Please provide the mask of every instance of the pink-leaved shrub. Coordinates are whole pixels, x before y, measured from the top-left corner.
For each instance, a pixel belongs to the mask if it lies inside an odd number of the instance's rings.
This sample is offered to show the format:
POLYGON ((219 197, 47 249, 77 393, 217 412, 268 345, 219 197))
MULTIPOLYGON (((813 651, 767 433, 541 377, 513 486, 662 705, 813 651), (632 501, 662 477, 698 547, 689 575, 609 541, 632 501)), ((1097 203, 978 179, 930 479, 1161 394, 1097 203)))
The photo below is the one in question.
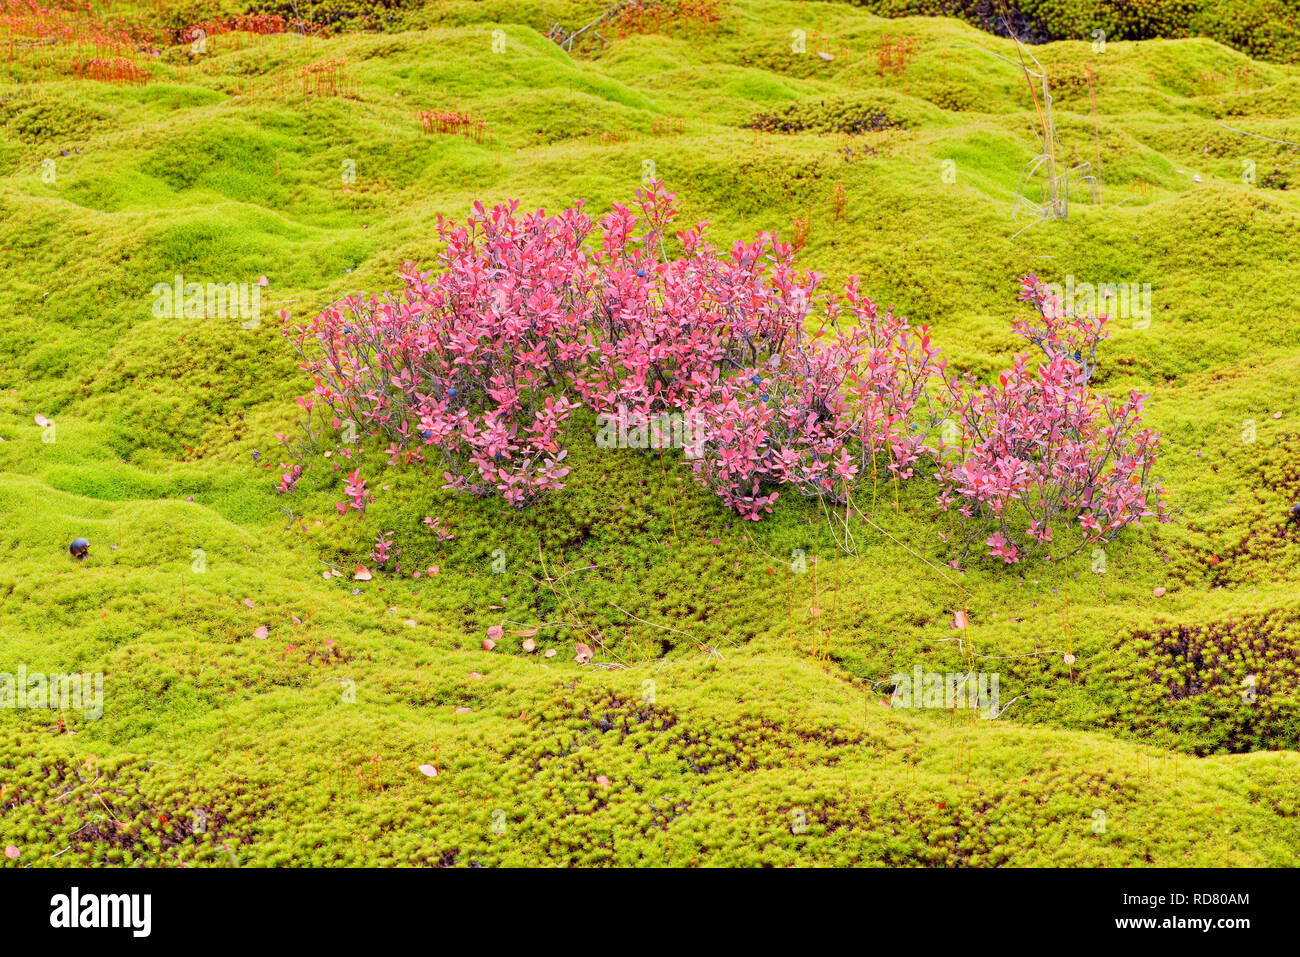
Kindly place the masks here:
MULTIPOLYGON (((407 263, 400 293, 379 298, 347 297, 302 326, 285 325, 315 386, 299 403, 334 429, 381 437, 391 463, 418 463, 441 471, 445 488, 479 495, 498 494, 514 506, 563 487, 569 415, 582 404, 598 416, 641 421, 684 415, 698 433, 685 458, 695 479, 746 520, 770 512, 782 489, 844 503, 861 478, 902 480, 933 473, 942 509, 955 509, 963 521, 951 544, 964 557, 975 544, 1005 562, 1112 538, 1121 529, 1159 511, 1159 487, 1149 479, 1159 439, 1140 425, 1142 396, 1117 405, 1089 389, 1105 318, 1071 316, 1033 275, 1024 280, 1021 298, 1035 305, 1036 317, 1015 327, 1045 354, 1037 365, 1020 355, 994 386, 950 374, 926 327, 914 327, 861 295, 855 276, 838 298, 819 293, 820 275, 796 269, 793 249, 769 233, 721 252, 708 239, 706 223, 672 234, 677 198, 654 183, 595 222, 579 204, 558 214, 519 213, 517 202, 488 209, 477 203, 463 226, 439 221, 438 235, 446 247, 429 273, 407 263), (941 424, 960 441, 935 440, 941 424)), ((339 511, 364 510, 371 494, 355 470, 339 511)))
POLYGON ((439 223, 439 235, 446 244, 436 277, 408 263, 400 273, 405 287, 398 296, 375 298, 347 297, 291 333, 315 382, 313 398, 330 408, 334 428, 351 421, 361 433, 386 438, 390 463, 424 462, 441 469, 447 488, 479 494, 497 492, 517 506, 544 491, 562 488, 567 471, 559 438, 576 400, 570 395, 573 376, 591 350, 588 330, 597 275, 582 244, 592 225, 579 206, 553 218, 538 212, 519 217, 516 203, 487 210, 477 203, 465 227, 439 223))
POLYGON ((1075 316, 1034 275, 1023 279, 1021 298, 1035 305, 1037 319, 1016 321, 1015 330, 1041 349, 1045 361, 1034 364, 1022 353, 993 385, 947 377, 949 413, 962 438, 961 454, 941 462, 936 477, 940 484, 939 504, 943 509, 956 508, 966 521, 958 543, 962 554, 982 541, 989 556, 1009 564, 1040 554, 1049 559, 1075 553, 1086 545, 1111 540, 1122 529, 1149 516, 1163 517, 1160 486, 1151 479, 1160 437, 1140 425, 1144 397, 1135 391, 1119 404, 1090 390, 1098 343, 1108 337, 1106 316, 1075 316))

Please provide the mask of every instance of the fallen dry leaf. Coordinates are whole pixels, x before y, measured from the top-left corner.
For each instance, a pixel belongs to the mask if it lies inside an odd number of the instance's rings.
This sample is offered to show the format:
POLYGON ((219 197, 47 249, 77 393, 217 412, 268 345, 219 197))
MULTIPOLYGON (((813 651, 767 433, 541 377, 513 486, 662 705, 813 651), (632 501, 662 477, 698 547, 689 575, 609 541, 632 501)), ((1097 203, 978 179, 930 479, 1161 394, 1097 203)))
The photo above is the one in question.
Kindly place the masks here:
POLYGON ((439 774, 437 768, 428 764, 422 764, 417 769, 427 777, 435 777, 439 774))
POLYGON ((544 657, 549 659, 555 656, 557 650, 553 649, 547 649, 544 653, 544 657))
POLYGON ((491 651, 495 648, 496 642, 489 638, 485 638, 482 642, 481 646, 484 651, 491 651))
POLYGON ((359 564, 356 567, 354 574, 354 580, 361 581, 370 581, 372 578, 371 572, 363 565, 359 564))
POLYGON ((535 641, 531 637, 525 639, 522 644, 522 648, 526 653, 530 653, 534 652, 536 645, 535 641))
POLYGON ((17 860, 21 853, 18 847, 11 845, 7 845, 4 852, 6 858, 13 860, 17 860))
POLYGON ((584 643, 580 642, 576 646, 576 651, 575 660, 580 664, 589 662, 592 658, 592 652, 589 646, 584 643))
POLYGON ((269 634, 268 626, 262 625, 254 629, 253 633, 253 637, 259 639, 266 639, 269 634))

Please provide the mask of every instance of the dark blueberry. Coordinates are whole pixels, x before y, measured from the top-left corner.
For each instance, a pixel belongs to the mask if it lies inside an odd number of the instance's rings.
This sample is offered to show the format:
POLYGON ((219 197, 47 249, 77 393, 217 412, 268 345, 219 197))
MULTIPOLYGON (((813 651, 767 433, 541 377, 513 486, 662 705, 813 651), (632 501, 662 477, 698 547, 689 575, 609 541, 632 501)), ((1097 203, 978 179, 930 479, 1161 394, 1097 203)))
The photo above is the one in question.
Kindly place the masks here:
POLYGON ((761 399, 765 402, 769 400, 769 395, 765 393, 761 395, 761 399))
POLYGON ((458 389, 452 388, 448 390, 447 395, 452 398, 455 398, 458 394, 458 389))
POLYGON ((752 383, 756 386, 761 385, 761 376, 756 374, 751 379, 752 383))
POLYGON ((431 440, 433 435, 432 430, 423 430, 421 434, 425 440, 431 440))
POLYGON ((79 560, 84 558, 88 553, 90 545, 89 541, 84 538, 77 538, 71 544, 69 548, 70 554, 79 560))
POLYGON ((645 274, 645 273, 644 269, 638 269, 637 272, 638 277, 640 277, 644 278, 645 274))

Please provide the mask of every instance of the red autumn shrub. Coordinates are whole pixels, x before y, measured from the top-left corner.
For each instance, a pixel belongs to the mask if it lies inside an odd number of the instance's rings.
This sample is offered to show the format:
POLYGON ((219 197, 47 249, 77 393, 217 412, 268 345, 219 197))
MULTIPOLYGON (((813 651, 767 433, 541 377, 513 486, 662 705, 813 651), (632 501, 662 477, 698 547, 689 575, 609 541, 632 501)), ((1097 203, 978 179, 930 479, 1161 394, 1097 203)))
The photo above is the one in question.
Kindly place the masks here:
MULTIPOLYGON (((931 431, 945 418, 946 412, 935 390, 936 379, 941 379, 945 368, 926 326, 915 328, 889 310, 882 316, 873 302, 860 295, 856 275, 845 284, 845 302, 853 320, 851 352, 846 356, 848 389, 855 405, 855 434, 861 471, 873 469, 876 455, 885 453, 888 467, 898 479, 910 479, 921 457, 935 453, 936 449, 927 443, 931 431)), ((838 313, 838 305, 832 305, 832 311, 838 313)))
POLYGON ((600 414, 621 406, 645 416, 690 409, 707 401, 721 374, 761 361, 783 349, 800 328, 817 278, 796 276, 791 250, 764 233, 751 245, 736 244, 728 258, 707 241, 704 224, 677 234, 685 254, 670 260, 664 252, 664 238, 676 212, 675 196, 657 188, 641 190, 635 205, 640 215, 619 204, 601 222, 602 238, 592 332, 596 345, 589 368, 575 383, 584 400, 600 414))
POLYGON ((1023 281, 1021 298, 1033 302, 1040 313, 1037 322, 1017 322, 1016 330, 1041 348, 1046 360, 1033 368, 1025 355, 1017 356, 1012 368, 1002 373, 996 385, 949 379, 950 413, 962 436, 962 447, 957 457, 941 462, 936 478, 940 481, 939 503, 945 510, 955 506, 966 521, 957 543, 963 556, 982 540, 990 556, 1011 564, 1041 554, 1050 559, 1073 554, 1089 544, 1112 540, 1119 531, 1152 515, 1163 517, 1162 488, 1150 478, 1160 437, 1140 425, 1144 397, 1135 391, 1119 405, 1089 389, 1098 343, 1107 337, 1105 316, 1074 316, 1032 274, 1023 281))
POLYGON ((517 506, 542 491, 563 488, 565 450, 558 444, 563 426, 576 403, 566 395, 575 369, 588 355, 587 330, 595 276, 582 242, 592 224, 578 207, 552 218, 540 212, 518 217, 516 204, 487 211, 479 204, 464 227, 438 226, 448 249, 438 258, 442 270, 435 279, 408 263, 403 270, 404 291, 397 297, 365 300, 354 295, 328 308, 308 325, 289 330, 315 379, 314 399, 330 408, 335 429, 351 420, 362 433, 386 437, 390 462, 432 461, 443 470, 446 487, 481 495, 495 491, 517 506))
MULTIPOLYGON (((1118 406, 1088 388, 1105 320, 1070 316, 1031 275, 1021 296, 1036 304, 1040 318, 1016 326, 1047 358, 1035 370, 1022 355, 994 386, 950 376, 926 327, 915 328, 861 296, 856 277, 846 284, 842 301, 818 294, 819 275, 797 272, 791 247, 766 233, 723 254, 709 242, 704 224, 675 234, 682 254, 670 258, 666 249, 676 205, 675 196, 653 185, 594 223, 579 204, 559 214, 518 214, 517 202, 487 210, 477 203, 465 226, 438 225, 445 244, 437 275, 406 264, 399 296, 347 297, 304 326, 287 328, 316 381, 312 397, 299 399, 310 415, 317 404, 331 427, 384 438, 391 463, 427 463, 441 468, 446 488, 482 495, 497 493, 516 506, 564 485, 564 437, 571 411, 583 403, 602 420, 638 432, 632 448, 660 448, 664 422, 678 416, 668 435, 682 444, 695 479, 744 518, 755 520, 771 510, 783 488, 844 503, 857 480, 884 467, 895 481, 912 478, 924 462, 936 463, 942 508, 957 508, 966 520, 957 544, 964 555, 982 538, 990 555, 1010 563, 1058 545, 1105 541, 1148 514, 1160 488, 1149 480, 1159 439, 1140 427, 1142 396, 1118 406), (960 450, 930 438, 945 419, 964 437, 960 450)), ((354 471, 339 512, 364 509, 371 494, 354 471)))

